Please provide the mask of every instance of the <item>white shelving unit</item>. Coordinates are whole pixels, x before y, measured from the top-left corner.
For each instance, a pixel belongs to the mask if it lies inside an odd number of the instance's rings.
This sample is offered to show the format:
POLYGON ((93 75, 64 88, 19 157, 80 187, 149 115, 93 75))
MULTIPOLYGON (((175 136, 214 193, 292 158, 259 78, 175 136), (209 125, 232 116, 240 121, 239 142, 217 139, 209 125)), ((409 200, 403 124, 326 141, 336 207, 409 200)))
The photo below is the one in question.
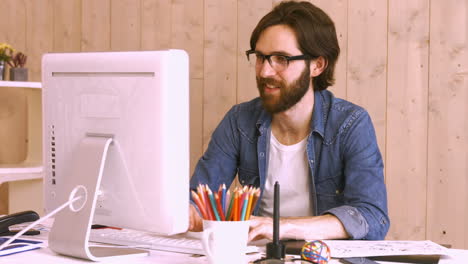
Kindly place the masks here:
POLYGON ((44 169, 42 163, 40 141, 41 137, 36 135, 37 132, 41 130, 41 118, 40 95, 42 86, 40 82, 29 82, 7 81, 0 81, 0 87, 13 87, 30 89, 30 93, 28 93, 28 139, 29 137, 28 146, 28 152, 27 157, 24 162, 16 164, 0 164, 0 184, 7 182, 34 179, 39 179, 43 178, 44 169))

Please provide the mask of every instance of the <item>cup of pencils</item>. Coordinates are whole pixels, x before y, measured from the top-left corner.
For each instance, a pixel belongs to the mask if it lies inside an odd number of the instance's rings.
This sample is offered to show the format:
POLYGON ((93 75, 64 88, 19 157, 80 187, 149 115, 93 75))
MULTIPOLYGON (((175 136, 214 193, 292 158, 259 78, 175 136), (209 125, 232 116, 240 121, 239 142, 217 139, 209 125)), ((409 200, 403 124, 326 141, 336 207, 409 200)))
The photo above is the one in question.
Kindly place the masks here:
POLYGON ((192 198, 198 208, 198 210, 204 220, 225 221, 242 221, 249 220, 259 198, 260 194, 260 189, 252 186, 236 187, 233 191, 227 190, 225 184, 220 185, 217 191, 212 191, 208 185, 199 184, 197 188, 197 192, 191 191, 192 198))
POLYGON ((197 191, 192 191, 191 195, 203 219, 203 232, 202 241, 209 264, 233 264, 246 263, 246 255, 249 226, 249 220, 251 215, 260 196, 260 189, 252 187, 235 188, 232 193, 228 189, 226 192, 226 185, 222 184, 215 193, 206 185, 200 185, 197 187, 197 191))

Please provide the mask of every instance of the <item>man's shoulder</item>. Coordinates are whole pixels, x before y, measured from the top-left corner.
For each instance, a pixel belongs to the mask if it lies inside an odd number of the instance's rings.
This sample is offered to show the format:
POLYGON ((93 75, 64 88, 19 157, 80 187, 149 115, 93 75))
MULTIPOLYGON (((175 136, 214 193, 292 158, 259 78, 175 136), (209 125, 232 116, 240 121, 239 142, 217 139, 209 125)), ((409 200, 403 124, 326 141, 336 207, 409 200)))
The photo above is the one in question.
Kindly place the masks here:
POLYGON ((237 104, 233 106, 230 112, 237 118, 245 119, 249 119, 256 120, 253 122, 256 122, 260 116, 264 114, 264 109, 262 105, 261 99, 258 97, 248 101, 237 104))
POLYGON ((341 98, 335 97, 333 93, 325 90, 321 92, 321 96, 323 99, 323 104, 326 109, 328 109, 328 112, 332 112, 336 114, 343 115, 350 115, 361 112, 366 112, 366 110, 362 107, 356 104, 341 98))
POLYGON ((260 97, 257 97, 253 99, 252 100, 240 103, 234 106, 234 109, 235 107, 237 111, 244 111, 242 112, 249 111, 255 111, 260 112, 263 110, 262 103, 260 97))
POLYGON ((323 104, 325 123, 325 134, 328 134, 329 137, 334 138, 339 134, 344 132, 350 128, 354 124, 356 124, 356 121, 363 117, 368 116, 368 112, 362 107, 356 104, 346 100, 339 98, 335 97, 332 93, 328 91, 321 93, 323 104))

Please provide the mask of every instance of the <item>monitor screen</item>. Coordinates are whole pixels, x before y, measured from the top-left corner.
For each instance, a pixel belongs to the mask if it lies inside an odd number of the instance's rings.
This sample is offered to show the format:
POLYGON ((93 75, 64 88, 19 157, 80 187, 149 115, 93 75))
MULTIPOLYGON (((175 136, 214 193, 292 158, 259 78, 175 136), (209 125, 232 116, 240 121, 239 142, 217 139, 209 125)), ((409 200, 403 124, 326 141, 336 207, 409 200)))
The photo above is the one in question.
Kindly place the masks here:
MULTIPOLYGON (((188 229, 189 197, 189 74, 187 53, 181 50, 159 51, 68 53, 53 53, 44 55, 42 63, 43 97, 43 154, 45 171, 44 194, 46 211, 50 211, 67 201, 72 190, 78 186, 84 186, 88 194, 86 203, 91 203, 92 223, 140 230, 162 234, 174 234, 184 232, 188 229), (94 139, 110 139, 107 146, 91 143, 94 139), (102 158, 102 162, 95 162, 94 154, 102 158), (96 184, 96 196, 89 195, 96 184), (94 174, 102 175, 94 182, 94 174)), ((80 214, 64 209, 62 213, 80 214)))

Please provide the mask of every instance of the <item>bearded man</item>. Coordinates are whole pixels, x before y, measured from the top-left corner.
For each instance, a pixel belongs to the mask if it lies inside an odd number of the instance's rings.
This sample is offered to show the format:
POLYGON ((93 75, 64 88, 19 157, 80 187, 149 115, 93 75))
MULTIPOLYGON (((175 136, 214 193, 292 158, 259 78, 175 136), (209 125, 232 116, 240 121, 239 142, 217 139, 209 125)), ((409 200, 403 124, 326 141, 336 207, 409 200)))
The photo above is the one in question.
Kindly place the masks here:
MULTIPOLYGON (((362 239, 377 240, 384 239, 389 227, 386 190, 383 174, 383 162, 376 140, 373 124, 366 109, 336 97, 326 89, 334 83, 334 69, 340 51, 333 21, 319 8, 308 2, 286 1, 281 3, 261 19, 251 35, 250 50, 246 51, 247 59, 255 65, 257 84, 260 96, 254 100, 233 106, 215 130, 206 151, 199 161, 191 180, 191 188, 195 189, 200 182, 217 191, 219 184, 231 184, 237 174, 242 185, 259 187, 262 192, 250 222, 249 239, 272 238, 273 190, 274 183, 278 181, 281 187, 280 224, 280 239, 362 239)), ((202 222, 195 204, 191 204, 190 230, 202 230, 202 222)))

